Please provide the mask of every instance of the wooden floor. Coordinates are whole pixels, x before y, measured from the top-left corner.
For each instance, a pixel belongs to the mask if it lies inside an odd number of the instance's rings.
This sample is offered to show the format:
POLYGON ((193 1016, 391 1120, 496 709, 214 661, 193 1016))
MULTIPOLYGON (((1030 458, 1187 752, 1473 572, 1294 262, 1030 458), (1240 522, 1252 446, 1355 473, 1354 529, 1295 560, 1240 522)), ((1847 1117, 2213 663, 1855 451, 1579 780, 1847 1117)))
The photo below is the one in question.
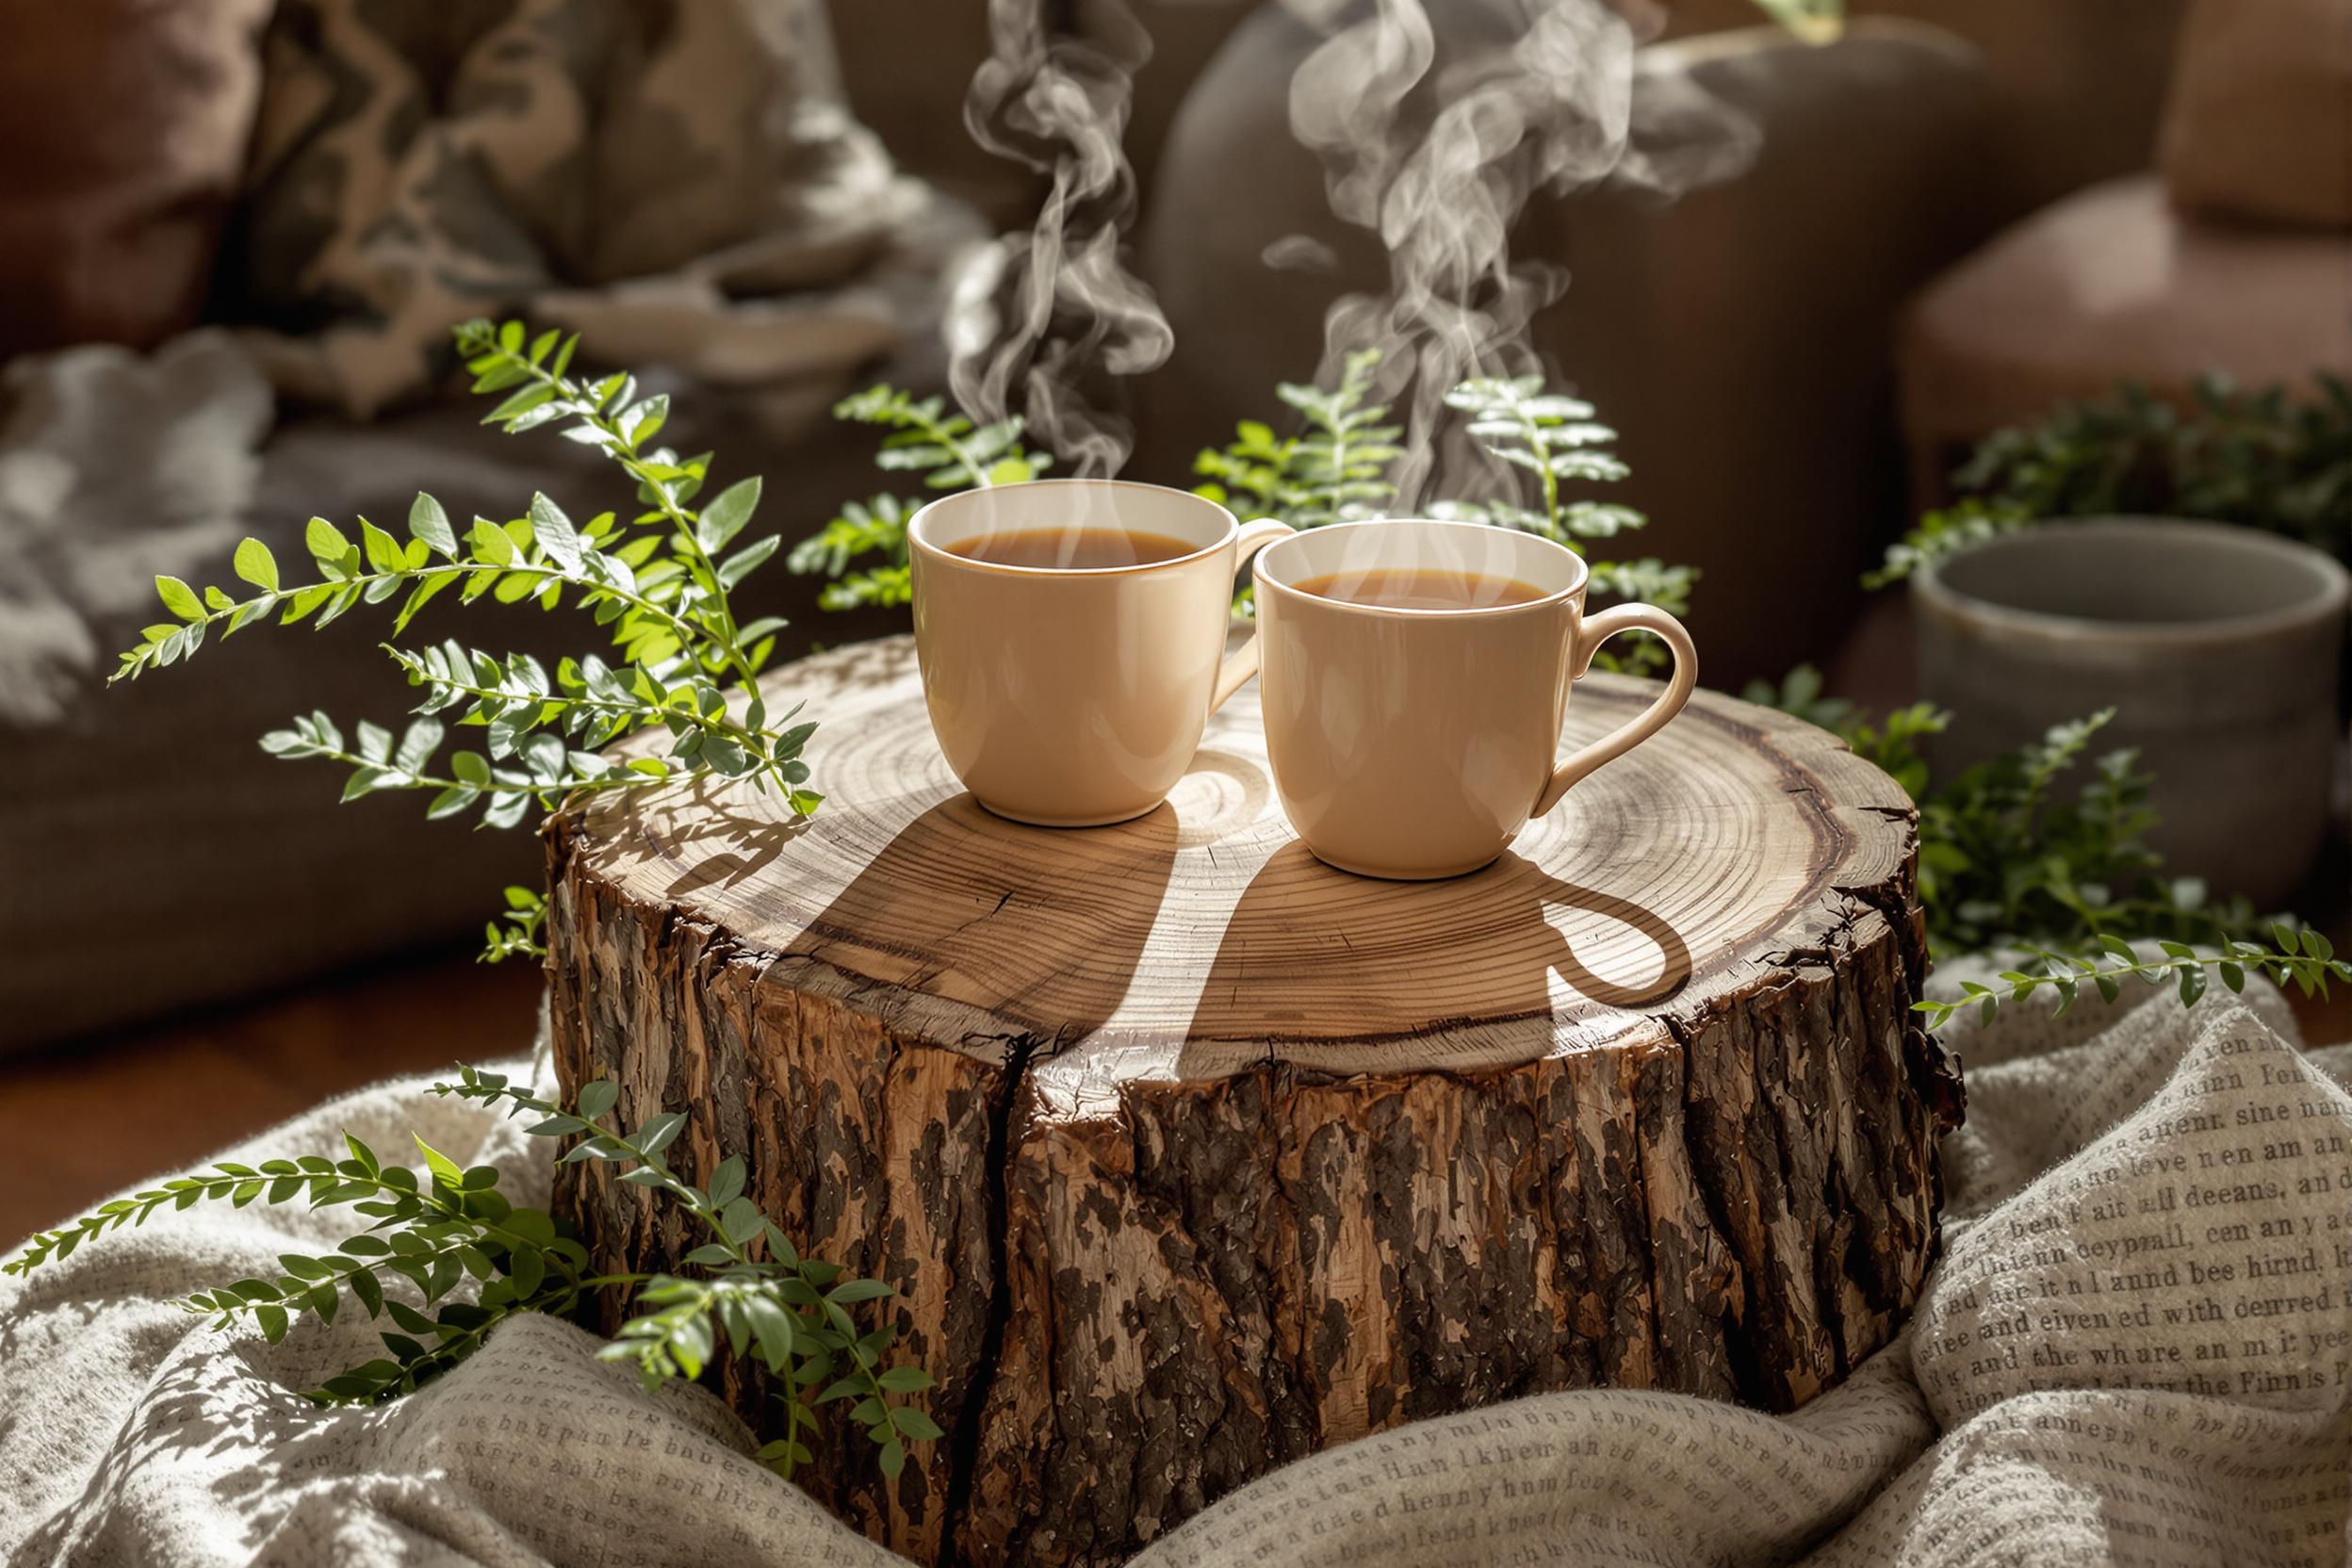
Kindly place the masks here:
POLYGON ((145 1177, 176 1171, 234 1141, 339 1093, 381 1079, 518 1054, 532 1040, 541 976, 534 964, 479 965, 465 954, 371 968, 365 977, 326 982, 295 994, 149 1031, 0 1061, 0 1246, 8 1247, 145 1177))

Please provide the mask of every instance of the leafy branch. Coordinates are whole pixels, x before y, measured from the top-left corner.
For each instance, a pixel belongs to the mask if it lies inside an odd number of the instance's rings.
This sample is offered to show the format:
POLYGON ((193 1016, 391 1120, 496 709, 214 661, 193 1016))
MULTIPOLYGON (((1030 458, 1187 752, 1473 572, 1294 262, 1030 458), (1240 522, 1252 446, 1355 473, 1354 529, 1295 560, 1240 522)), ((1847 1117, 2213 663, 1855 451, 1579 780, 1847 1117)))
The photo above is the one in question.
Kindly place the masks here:
MULTIPOLYGON (((1242 420, 1232 441, 1196 455, 1197 493, 1227 506, 1245 521, 1272 516, 1300 529, 1384 516, 1397 491, 1390 470, 1405 453, 1388 404, 1377 402, 1379 350, 1348 354, 1334 385, 1281 384, 1275 395, 1296 416, 1299 429, 1284 434, 1264 420, 1242 420)), ((1469 416, 1468 431, 1494 457, 1534 475, 1539 503, 1531 508, 1513 498, 1436 502, 1431 514, 1521 529, 1585 554, 1585 542, 1637 531, 1646 519, 1633 508, 1563 496, 1563 483, 1606 482, 1625 478, 1625 466, 1603 448, 1615 433, 1592 421, 1590 404, 1544 390, 1541 377, 1469 380, 1447 393, 1446 406, 1469 416)), ((888 386, 878 386, 838 404, 836 416, 890 429, 876 459, 885 468, 923 468, 933 488, 951 489, 1029 479, 1046 464, 1019 447, 1017 419, 975 429, 968 416, 888 386)), ((820 601, 827 609, 902 606, 911 599, 906 526, 918 502, 885 495, 848 504, 821 531, 799 543, 789 559, 793 571, 830 577, 820 601)), ((1690 567, 1646 558, 1590 563, 1592 591, 1604 599, 1649 602, 1677 614, 1687 612, 1697 572, 1690 567)), ((1664 663, 1663 645, 1642 634, 1595 661, 1606 668, 1643 672, 1664 663)), ((1254 596, 1247 585, 1235 596, 1235 612, 1250 613, 1254 596)))
POLYGON ((1615 439, 1616 432, 1593 421, 1592 404, 1545 390, 1541 377, 1478 379, 1462 383, 1446 393, 1446 405, 1471 415, 1467 430, 1492 456, 1535 474, 1542 505, 1533 511, 1506 501, 1487 502, 1489 518, 1566 544, 1575 539, 1608 537, 1644 526, 1646 519, 1631 508, 1584 500, 1562 503, 1561 482, 1611 482, 1626 478, 1630 470, 1612 454, 1595 449, 1615 439))
MULTIPOLYGON (((2069 1002, 2072 987, 2087 982, 2113 997, 2097 976, 2150 978, 2196 971, 2182 996, 2193 1001, 2211 967, 2235 990, 2234 973, 2258 971, 2282 980, 2325 982, 2309 968, 2330 959, 2318 934, 2273 922, 2277 951, 2261 947, 2253 910, 2243 899, 2214 900, 2200 878, 2164 876, 2164 860, 2146 840, 2158 820, 2148 802, 2152 780, 2128 747, 2090 758, 2092 743, 2113 717, 2111 710, 2054 727, 2036 742, 1936 782, 1917 743, 1952 723, 1952 714, 1921 702, 1875 719, 1850 703, 1824 695, 1818 671, 1800 665, 1779 686, 1752 682, 1742 695, 1830 729, 1903 785, 1919 808, 1919 887, 1931 951, 1940 956, 1992 948, 2022 949, 2035 959, 2003 979, 2016 998, 2045 986, 2060 986, 2069 1002), (2132 942, 2155 942, 2167 957, 2133 969, 2132 942), (2089 773, 2070 801, 2060 796, 2087 762, 2089 773)), ((1972 986, 1959 1003, 1928 1005, 1937 1024, 1958 1006, 1984 1001, 1985 987, 1972 986)))
POLYGON ((1962 498, 1946 511, 1929 514, 1865 581, 1878 587, 1996 535, 2064 516, 2166 515, 2236 523, 2280 533, 2352 562, 2352 381, 2320 369, 2307 393, 2278 384, 2244 389, 2218 373, 2198 378, 2185 409, 2127 383, 2106 396, 2062 405, 2034 424, 2005 429, 1984 439, 1952 478, 1962 498))
POLYGON ((2065 1014, 2087 984, 2112 1004, 2121 994, 2122 982, 2132 978, 2151 987, 2173 983, 2183 1006, 2194 1006, 2209 990, 2209 972, 2233 994, 2242 991, 2248 973, 2261 973, 2282 987, 2292 984, 2306 997, 2328 994, 2331 979, 2352 982, 2352 963, 2336 957, 2327 939, 2315 930, 2280 923, 2272 926, 2270 944, 2231 939, 2208 951, 2169 939, 2155 944, 2163 956, 2144 959, 2131 943, 2112 935, 2101 936, 2096 955, 2033 949, 2023 965, 2000 972, 1998 988, 1964 980, 1957 998, 1926 1000, 1915 1004, 1932 1027, 1940 1027, 1956 1013, 1974 1006, 1988 1022, 2003 1004, 2021 1001, 2045 988, 2058 999, 2053 1016, 2065 1014))
POLYGON ((502 892, 507 905, 502 922, 494 920, 485 923, 482 962, 499 963, 510 957, 544 958, 547 953, 541 937, 548 908, 545 896, 533 889, 510 885, 502 892))
MULTIPOLYGON (((430 791, 429 817, 454 817, 480 806, 482 825, 509 827, 576 794, 712 774, 776 792, 803 817, 821 804, 801 752, 815 725, 768 711, 755 683, 786 623, 776 617, 739 622, 729 596, 780 547, 777 535, 738 546, 760 501, 761 481, 744 478, 697 505, 712 459, 652 444, 670 417, 666 396, 642 397, 626 371, 587 382, 567 374, 577 340, 547 331, 526 345, 522 324, 471 321, 454 334, 478 392, 508 394, 483 419, 512 434, 563 422, 562 435, 595 447, 633 481, 638 510, 627 519, 608 510, 579 525, 548 496, 533 495, 523 515, 500 523, 477 515, 462 531, 434 497, 417 496, 403 538, 361 517, 355 540, 326 518, 312 518, 302 539, 308 566, 289 574, 263 541, 245 538, 231 557, 236 588, 157 578, 158 597, 174 618, 147 627, 112 678, 133 678, 194 656, 210 634, 225 639, 263 620, 324 628, 358 606, 396 603, 394 637, 435 596, 579 609, 608 630, 615 655, 562 659, 553 675, 528 654, 497 655, 449 640, 415 649, 384 645, 418 697, 401 735, 361 723, 351 743, 325 713, 306 714, 261 742, 273 756, 333 761, 349 770, 343 799, 391 790, 430 791), (666 755, 606 759, 599 748, 657 726, 670 732, 666 755), (483 731, 483 745, 434 760, 448 734, 442 718, 483 731)), ((988 449, 991 437, 931 420, 923 425, 961 462, 988 449)), ((486 957, 536 952, 534 931, 513 924, 486 957)))
MULTIPOLYGON (((1052 464, 1051 455, 1028 452, 1020 440, 1025 422, 1018 416, 981 426, 937 396, 922 399, 884 384, 843 400, 833 408, 835 418, 888 430, 874 456, 877 466, 887 471, 925 470, 923 481, 930 490, 951 491, 1023 482, 1039 477, 1052 464)), ((832 580, 821 592, 820 604, 827 610, 900 606, 912 601, 906 528, 921 501, 882 493, 864 502, 849 501, 822 530, 800 542, 788 556, 788 568, 798 574, 821 574, 832 580), (876 563, 852 571, 853 563, 876 557, 876 563)))
MULTIPOLYGON (((1388 471, 1403 451, 1387 406, 1371 402, 1378 351, 1349 354, 1335 388, 1282 384, 1277 395, 1304 420, 1304 432, 1284 437, 1259 420, 1239 423, 1233 442, 1198 454, 1195 470, 1210 479, 1197 492, 1230 505, 1242 516, 1271 515, 1300 528, 1382 516, 1396 492, 1388 471)), ((1492 457, 1534 475, 1535 505, 1512 497, 1442 499, 1431 504, 1429 514, 1534 532, 1585 556, 1587 541, 1639 531, 1647 519, 1635 508, 1564 496, 1563 484, 1622 481, 1629 470, 1605 448, 1616 433, 1593 421, 1591 404, 1546 389, 1540 376, 1466 380, 1445 394, 1446 406, 1468 416, 1467 432, 1492 457)), ((1650 558, 1590 561, 1592 590, 1602 599, 1648 602, 1677 614, 1688 612, 1696 569, 1650 558)), ((1598 656, 1600 667, 1641 674, 1663 665, 1664 646, 1645 634, 1598 656)), ((1235 608, 1250 608, 1246 588, 1235 608)))
POLYGON ((2214 901, 2200 879, 2163 877, 2164 859, 2145 840, 2158 820, 2148 803, 2152 778, 2139 768, 2137 751, 2124 748, 2099 756, 2073 801, 2055 799, 2055 785, 2082 765, 2093 737, 2113 717, 2113 710, 2054 727, 2037 743, 1972 768, 1921 799, 1921 896, 1929 910, 1930 939, 1949 953, 2025 942, 2076 948, 2104 936, 2215 942, 2249 935, 2254 912, 2241 900, 2214 901))
POLYGON ((1275 396, 1299 416, 1304 428, 1297 434, 1279 435, 1264 421, 1241 421, 1233 443, 1199 453, 1194 471, 1209 480, 1195 492, 1230 507, 1245 521, 1273 516, 1300 529, 1379 516, 1396 492, 1386 472, 1404 450, 1396 445, 1402 427, 1388 421, 1389 407, 1371 402, 1380 351, 1368 349, 1346 355, 1337 385, 1328 389, 1313 384, 1279 384, 1275 396))
MULTIPOLYGON (((1441 503, 1436 514, 1481 521, 1538 534, 1584 556, 1587 540, 1610 538, 1646 527, 1646 516, 1634 508, 1585 499, 1563 500, 1562 482, 1615 482, 1629 475, 1625 463, 1602 448, 1616 438, 1614 430, 1592 421, 1592 405, 1545 389, 1542 377, 1472 379, 1448 390, 1446 405, 1469 416, 1468 432, 1489 455, 1535 476, 1537 506, 1529 507, 1511 498, 1441 503)), ((1677 615, 1688 613, 1698 569, 1652 558, 1619 561, 1597 560, 1590 562, 1592 591, 1607 600, 1648 602, 1677 615)), ((1602 668, 1642 675, 1662 667, 1668 662, 1664 645, 1645 631, 1601 653, 1594 661, 1602 668)))
POLYGON ((622 1181, 659 1191, 692 1214, 713 1237, 682 1260, 695 1274, 596 1274, 573 1227, 546 1211, 514 1206, 499 1191, 495 1167, 463 1168, 417 1138, 423 1169, 387 1164, 365 1142, 346 1132, 347 1155, 227 1163, 110 1201, 71 1225, 36 1234, 0 1271, 23 1276, 109 1233, 206 1202, 348 1206, 372 1222, 325 1254, 281 1253, 278 1272, 195 1292, 179 1304, 220 1329, 249 1321, 275 1344, 307 1316, 331 1324, 346 1306, 391 1325, 379 1335, 388 1353, 331 1377, 306 1396, 321 1405, 380 1403, 411 1392, 471 1356, 496 1325, 522 1312, 574 1314, 599 1289, 636 1285, 635 1312, 599 1356, 634 1364, 648 1390, 672 1378, 699 1378, 724 1340, 730 1355, 750 1358, 778 1378, 788 1430, 760 1456, 785 1475, 814 1457, 808 1443, 824 1405, 847 1399, 892 1478, 903 1468, 906 1442, 937 1440, 941 1429, 905 1396, 933 1386, 921 1367, 883 1364, 895 1324, 862 1331, 850 1309, 895 1294, 885 1282, 845 1277, 840 1266, 803 1257, 743 1193, 746 1172, 740 1157, 721 1161, 706 1189, 684 1181, 662 1158, 687 1120, 682 1113, 659 1113, 627 1135, 609 1122, 619 1090, 609 1079, 584 1085, 570 1111, 514 1086, 501 1074, 461 1065, 458 1082, 435 1084, 432 1092, 537 1117, 530 1135, 576 1140, 563 1161, 612 1163, 622 1181))
POLYGON ((610 1080, 583 1086, 574 1113, 510 1086, 503 1077, 467 1068, 457 1085, 436 1085, 433 1092, 540 1116, 531 1135, 580 1137, 561 1163, 609 1162, 623 1165, 618 1180, 664 1193, 702 1225, 712 1238, 686 1254, 683 1262, 709 1271, 700 1277, 662 1274, 649 1278, 636 1298, 643 1312, 622 1324, 614 1341, 599 1351, 600 1358, 634 1364, 648 1391, 671 1377, 699 1378, 723 1331, 731 1353, 761 1364, 780 1380, 787 1432, 760 1454, 785 1474, 812 1458, 802 1434, 819 1421, 819 1407, 840 1399, 853 1399, 852 1414, 879 1449, 881 1469, 893 1479, 904 1467, 906 1442, 937 1440, 943 1433, 923 1411, 890 1397, 927 1390, 934 1380, 922 1368, 881 1364, 897 1330, 891 1322, 861 1334, 849 1308, 896 1293, 881 1281, 843 1278, 840 1266, 800 1256, 783 1233, 743 1193, 746 1167, 738 1155, 721 1161, 706 1189, 685 1182, 661 1156, 686 1122, 683 1112, 659 1113, 629 1137, 597 1124, 618 1095, 610 1080))
POLYGON ((1809 664, 1793 667, 1778 687, 1762 680, 1751 681, 1742 693, 1743 700, 1778 710, 1840 735, 1852 751, 1891 776, 1916 802, 1928 792, 1928 766, 1918 748, 1921 737, 1945 731, 1953 715, 1926 702, 1916 703, 1876 720, 1849 701, 1825 695, 1820 671, 1809 664))
POLYGON ((1867 590, 1876 590, 1908 579, 1920 571, 2003 535, 2027 530, 2038 520, 2016 502, 1968 496, 1946 509, 1928 512, 1902 539, 1888 547, 1880 566, 1865 574, 1861 582, 1867 590))
POLYGON ((797 574, 821 574, 831 580, 820 591, 819 605, 825 610, 847 610, 868 605, 888 609, 910 603, 912 596, 906 530, 918 504, 885 494, 864 502, 849 501, 819 532, 802 540, 788 556, 788 567, 797 574), (881 557, 876 564, 853 571, 852 563, 873 556, 881 557))

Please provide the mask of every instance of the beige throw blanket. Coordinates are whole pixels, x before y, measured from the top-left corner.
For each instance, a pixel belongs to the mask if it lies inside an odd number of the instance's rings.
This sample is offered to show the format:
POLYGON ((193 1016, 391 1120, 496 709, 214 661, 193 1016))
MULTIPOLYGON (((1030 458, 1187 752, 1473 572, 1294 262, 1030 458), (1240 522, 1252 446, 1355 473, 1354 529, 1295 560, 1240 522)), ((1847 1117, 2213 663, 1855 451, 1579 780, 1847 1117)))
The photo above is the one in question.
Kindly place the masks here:
MULTIPOLYGON (((1294 1465, 1222 1500, 1137 1559, 1138 1568, 1241 1564, 1436 1568, 1468 1564, 2339 1564, 2346 1560, 2352 1457, 2352 1099, 2341 1085, 2352 1047, 2305 1054, 2277 994, 2209 1001, 2194 1012, 2135 988, 2123 1008, 2087 1007, 2059 1021, 2024 1005, 1984 1033, 1954 1024, 1971 1091, 1968 1126, 1947 1141, 1948 1249, 1910 1330, 1843 1385, 1787 1418, 1675 1396, 1604 1391, 1542 1396, 1385 1432, 1294 1465)), ((280 1250, 331 1244, 349 1216, 203 1208, 106 1237, 24 1282, 0 1282, 0 1549, 13 1564, 778 1564, 856 1568, 896 1561, 755 1464, 741 1424, 699 1389, 646 1397, 568 1324, 523 1319, 439 1385, 381 1410, 315 1412, 289 1391, 368 1352, 370 1326, 352 1317, 278 1345, 210 1331, 166 1298, 264 1267, 280 1250)), ((414 1126, 436 1146, 544 1194, 547 1173, 510 1128, 401 1084, 326 1105, 227 1157, 338 1152, 338 1126, 388 1148, 414 1126)))

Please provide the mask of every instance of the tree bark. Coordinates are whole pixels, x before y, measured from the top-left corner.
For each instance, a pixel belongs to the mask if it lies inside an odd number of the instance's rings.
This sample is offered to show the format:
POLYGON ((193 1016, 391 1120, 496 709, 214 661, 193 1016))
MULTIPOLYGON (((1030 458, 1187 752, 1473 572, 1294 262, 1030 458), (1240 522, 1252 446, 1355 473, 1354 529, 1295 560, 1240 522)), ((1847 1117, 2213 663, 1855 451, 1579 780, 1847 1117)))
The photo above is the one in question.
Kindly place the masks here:
MULTIPOLYGON (((553 1030, 564 1085, 616 1078, 625 1119, 688 1109, 677 1163, 693 1177, 742 1152, 755 1200, 807 1249, 898 1286, 902 1353, 940 1380, 927 1406, 947 1432, 887 1484, 854 1432, 830 1442, 805 1483, 858 1527, 922 1561, 1114 1564, 1223 1493, 1287 1460, 1403 1421, 1543 1390, 1606 1384, 1674 1390, 1790 1410, 1890 1338, 1936 1250, 1936 1137, 1960 1119, 1958 1071, 1910 1012, 1925 970, 1912 808, 1895 784, 1815 727, 1706 693, 1656 740, 1592 776, 1488 870, 1443 884, 1378 883, 1323 868, 1292 839, 1272 792, 1251 690, 1220 712, 1170 805, 1131 825, 1068 832, 993 819, 957 789, 932 743, 906 641, 842 649, 770 676, 770 700, 808 698, 824 810, 804 826, 770 797, 708 784, 598 800, 550 825, 553 1030)), ((696 1242, 637 1189, 593 1165, 564 1167, 557 1196, 603 1266, 666 1267, 696 1242)), ((1597 735, 1649 700, 1646 684, 1598 675, 1577 685, 1566 741, 1597 735)), ((731 1366, 726 1391, 755 1427, 767 1425, 761 1390, 731 1366)))

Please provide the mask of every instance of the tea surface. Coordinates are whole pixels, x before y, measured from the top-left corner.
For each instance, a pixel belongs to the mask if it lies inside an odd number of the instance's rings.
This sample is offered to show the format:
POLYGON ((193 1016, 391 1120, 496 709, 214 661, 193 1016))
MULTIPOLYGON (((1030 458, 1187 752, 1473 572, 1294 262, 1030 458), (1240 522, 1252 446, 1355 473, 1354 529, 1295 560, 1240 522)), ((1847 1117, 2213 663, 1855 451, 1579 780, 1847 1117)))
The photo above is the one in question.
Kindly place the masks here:
POLYGON ((1464 610, 1528 603, 1546 596, 1546 591, 1514 578, 1446 568, 1379 568, 1368 570, 1328 573, 1298 582, 1298 591, 1342 602, 1376 607, 1421 610, 1464 610))
POLYGON ((1202 547, 1188 540, 1165 533, 1110 528, 1040 528, 1005 531, 964 540, 946 547, 949 553, 983 563, 1021 567, 1086 570, 1155 564, 1190 554, 1202 547))

